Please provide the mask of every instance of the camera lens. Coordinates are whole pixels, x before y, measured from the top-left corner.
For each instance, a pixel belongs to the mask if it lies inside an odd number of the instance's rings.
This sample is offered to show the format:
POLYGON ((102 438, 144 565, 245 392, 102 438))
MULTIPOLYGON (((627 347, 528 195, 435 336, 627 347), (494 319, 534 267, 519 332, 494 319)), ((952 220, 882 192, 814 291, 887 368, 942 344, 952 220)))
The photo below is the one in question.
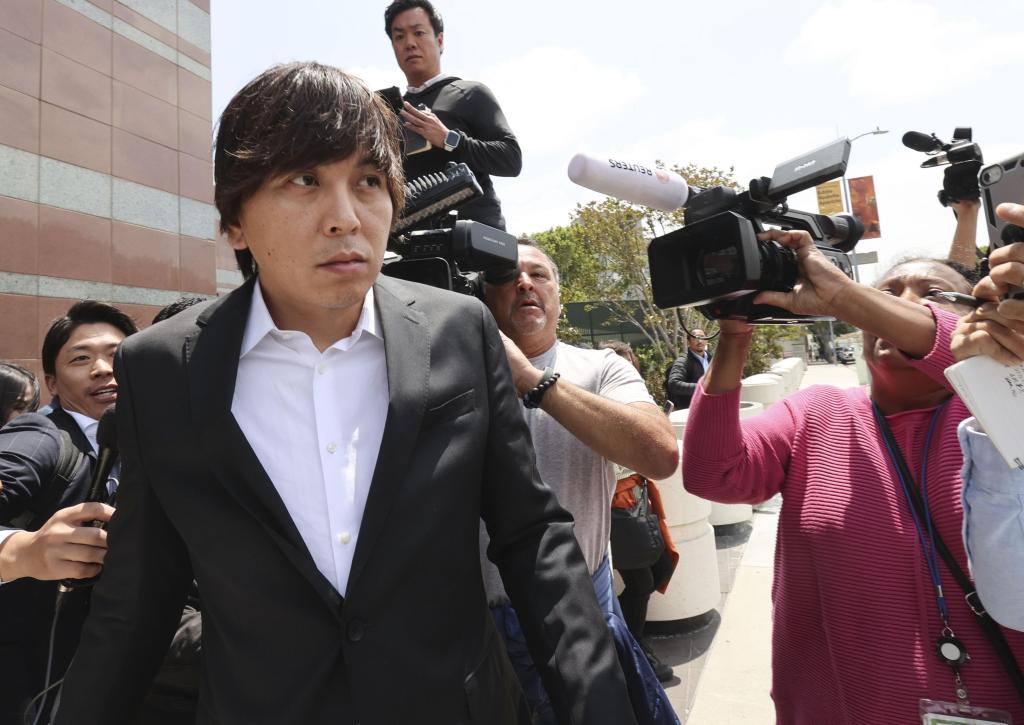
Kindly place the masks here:
POLYGON ((706 251, 699 258, 697 268, 697 276, 702 286, 713 287, 729 282, 736 277, 738 270, 739 252, 734 246, 721 249, 706 251))
POLYGON ((981 172, 981 183, 987 186, 989 186, 999 182, 1003 175, 1003 169, 998 165, 994 165, 986 168, 981 172))

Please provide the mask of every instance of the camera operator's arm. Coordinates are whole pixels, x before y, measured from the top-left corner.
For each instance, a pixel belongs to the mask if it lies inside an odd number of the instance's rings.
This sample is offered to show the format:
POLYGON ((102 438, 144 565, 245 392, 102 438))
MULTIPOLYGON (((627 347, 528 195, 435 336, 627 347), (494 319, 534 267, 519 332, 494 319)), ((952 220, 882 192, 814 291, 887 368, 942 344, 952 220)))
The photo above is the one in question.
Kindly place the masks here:
POLYGON ((91 578, 99 574, 107 549, 106 530, 83 525, 92 520, 108 522, 114 509, 102 503, 88 502, 58 510, 38 531, 5 531, 0 543, 0 581, 7 582, 26 577, 42 580, 77 579, 91 578))
POLYGON ((948 258, 969 268, 975 267, 977 263, 977 248, 976 243, 977 225, 980 206, 980 199, 967 199, 953 202, 949 204, 956 218, 956 226, 948 258))
POLYGON ((741 424, 739 417, 741 378, 752 340, 753 328, 743 322, 721 319, 718 346, 707 372, 701 379, 690 408, 683 440, 683 481, 687 490, 700 497, 725 503, 759 503, 780 492, 784 483, 793 440, 801 426, 799 411, 784 400, 758 416, 741 424))
POLYGON ((853 281, 844 274, 816 248, 808 233, 801 231, 770 230, 757 236, 762 239, 772 239, 795 250, 800 268, 800 279, 791 292, 762 292, 755 299, 755 303, 775 305, 800 314, 831 315, 875 336, 897 345, 900 350, 914 358, 923 358, 934 348, 936 327, 933 315, 929 308, 853 281))
MULTIPOLYGON (((622 403, 590 392, 559 378, 544 394, 540 407, 583 443, 601 456, 649 478, 664 479, 674 473, 678 460, 677 442, 668 419, 657 406, 650 403, 622 403)), ((502 334, 517 393, 521 395, 535 387, 542 377, 542 371, 533 366, 511 339, 502 334)))

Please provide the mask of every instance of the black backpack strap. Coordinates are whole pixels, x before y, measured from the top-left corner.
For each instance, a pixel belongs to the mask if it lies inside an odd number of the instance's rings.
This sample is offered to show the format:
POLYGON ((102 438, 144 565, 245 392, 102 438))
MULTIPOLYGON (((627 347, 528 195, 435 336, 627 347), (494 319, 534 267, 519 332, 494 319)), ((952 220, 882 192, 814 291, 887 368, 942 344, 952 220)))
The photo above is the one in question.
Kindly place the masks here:
POLYGON ((36 530, 43 525, 52 513, 69 485, 73 482, 81 466, 89 458, 73 442, 69 433, 58 428, 60 447, 58 458, 52 477, 33 497, 26 510, 9 522, 14 527, 29 530, 36 530))

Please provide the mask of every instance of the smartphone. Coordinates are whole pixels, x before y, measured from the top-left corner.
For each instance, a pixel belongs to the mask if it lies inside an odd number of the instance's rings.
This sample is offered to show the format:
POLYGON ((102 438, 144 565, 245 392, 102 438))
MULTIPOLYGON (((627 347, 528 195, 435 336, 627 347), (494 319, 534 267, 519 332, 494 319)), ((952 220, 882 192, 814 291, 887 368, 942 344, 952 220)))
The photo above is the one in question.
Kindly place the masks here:
MULTIPOLYGON (((432 149, 432 144, 423 137, 402 125, 403 139, 403 150, 406 156, 414 155, 432 149)), ((404 103, 401 92, 398 87, 391 87, 375 91, 384 98, 397 114, 401 113, 404 103)), ((420 104, 421 110, 426 106, 420 104)))
POLYGON ((995 211, 999 204, 1006 202, 1024 204, 1024 152, 1008 160, 982 168, 979 174, 979 187, 981 192, 989 237, 989 251, 1016 242, 1024 242, 1024 228, 1005 222, 996 216, 995 211))

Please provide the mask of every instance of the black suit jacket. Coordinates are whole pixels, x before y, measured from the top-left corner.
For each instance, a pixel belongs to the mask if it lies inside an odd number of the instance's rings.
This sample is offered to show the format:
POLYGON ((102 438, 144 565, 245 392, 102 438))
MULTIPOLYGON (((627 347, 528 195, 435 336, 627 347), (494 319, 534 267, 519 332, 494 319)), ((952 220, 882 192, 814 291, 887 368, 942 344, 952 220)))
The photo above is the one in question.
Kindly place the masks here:
MULTIPOLYGON (((688 349, 686 355, 678 358, 671 366, 666 377, 665 389, 667 398, 672 401, 676 409, 688 408, 695 392, 697 383, 704 374, 705 370, 700 360, 692 351, 688 349)), ((709 365, 712 358, 712 352, 706 351, 709 365)))
POLYGON ((123 469, 118 508, 110 527, 108 557, 78 653, 67 676, 57 723, 80 725, 122 723, 136 706, 172 635, 193 573, 203 598, 203 677, 198 723, 274 724, 527 723, 523 699, 486 607, 478 556, 478 523, 482 516, 491 535, 490 557, 498 564, 564 723, 634 723, 613 647, 573 534, 572 521, 537 475, 529 438, 494 321, 478 300, 382 277, 374 293, 385 344, 390 399, 386 424, 344 599, 318 571, 279 495, 230 412, 241 341, 254 288, 251 282, 209 305, 187 311, 124 341, 114 366, 119 383, 118 424, 123 469))
MULTIPOLYGON (((30 528, 36 529, 60 508, 80 503, 85 499, 95 455, 87 439, 74 419, 55 401, 48 416, 35 413, 22 415, 0 429, 0 482, 4 483, 0 496, 0 524, 9 525, 12 519, 29 509, 37 519, 30 528), (39 495, 49 484, 56 470, 60 451, 60 430, 66 431, 77 448, 88 456, 80 465, 72 481, 58 496, 39 495)), ((21 723, 25 706, 31 698, 43 689, 57 589, 57 583, 24 578, 0 587, 0 723, 21 723)), ((51 681, 59 680, 66 669, 77 644, 89 603, 88 590, 76 590, 65 596, 55 636, 51 681)))

